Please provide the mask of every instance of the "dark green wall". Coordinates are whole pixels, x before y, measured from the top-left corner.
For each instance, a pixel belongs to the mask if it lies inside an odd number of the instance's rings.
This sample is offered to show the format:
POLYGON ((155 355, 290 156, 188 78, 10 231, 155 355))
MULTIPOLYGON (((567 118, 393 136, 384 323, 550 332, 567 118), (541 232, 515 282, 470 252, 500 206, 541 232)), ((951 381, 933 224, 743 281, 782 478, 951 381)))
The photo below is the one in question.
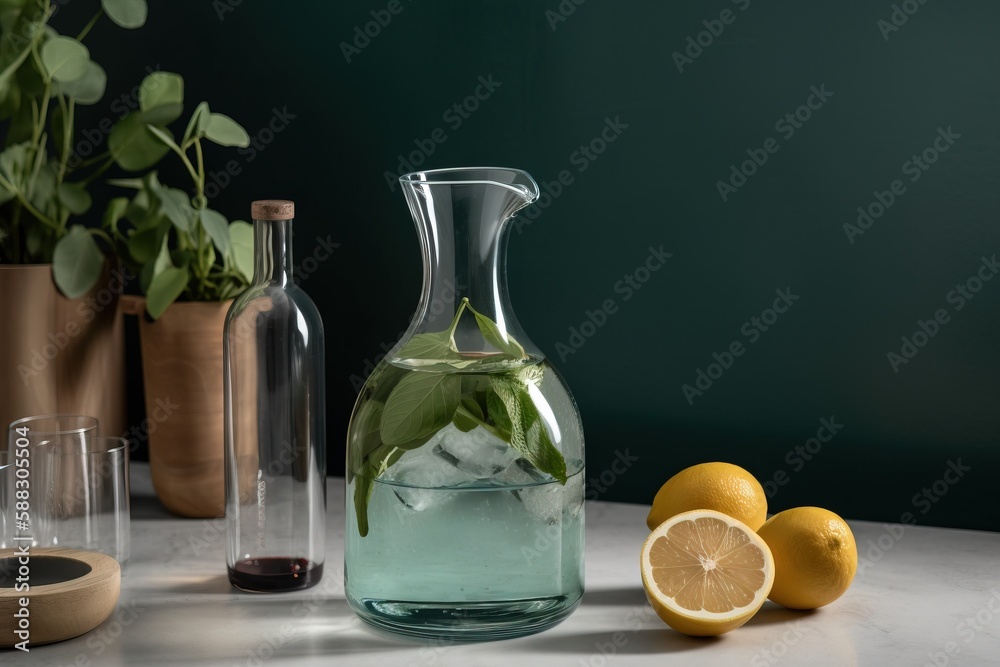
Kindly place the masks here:
MULTIPOLYGON (((205 98, 257 135, 277 108, 295 116, 252 161, 220 150, 208 156, 218 170, 231 155, 242 170, 212 201, 230 216, 244 216, 252 198, 288 197, 298 202, 297 253, 302 260, 328 235, 341 246, 303 284, 320 306, 327 328, 331 472, 342 472, 342 438, 355 394, 350 380, 405 328, 418 299, 421 272, 416 236, 402 196, 386 187, 385 173, 438 127, 447 136, 422 167, 492 164, 524 167, 540 181, 553 181, 566 169, 574 181, 511 238, 509 260, 512 299, 523 326, 560 367, 579 400, 587 433, 589 477, 614 483, 590 488, 603 499, 647 502, 670 474, 701 460, 729 460, 745 466, 763 480, 779 475, 772 509, 816 503, 850 517, 896 522, 907 511, 920 523, 1000 530, 1000 511, 992 493, 999 465, 1000 280, 989 281, 959 310, 947 295, 1000 249, 998 139, 1000 100, 1000 6, 989 0, 907 2, 916 12, 885 40, 878 24, 894 12, 891 2, 585 2, 551 28, 558 1, 401 2, 402 11, 348 63, 340 47, 387 2, 218 1, 186 4, 152 2, 148 26, 132 34, 100 25, 90 41, 95 58, 109 69, 109 98, 134 86, 147 64, 184 74, 190 102, 205 98), (886 357, 940 308, 950 318, 912 359, 895 372, 886 357), (746 351, 691 405, 681 390, 736 340, 746 351), (844 228, 897 178, 906 191, 851 244, 844 228), (740 329, 787 288, 799 298, 755 343, 740 329), (618 308, 581 348, 559 360, 570 333, 608 298, 618 308), (659 246, 674 255, 630 299, 617 284, 659 246), (679 73, 674 56, 726 8, 732 22, 679 73), (716 184, 770 139, 767 161, 723 202, 716 184), (959 135, 916 182, 903 164, 934 143, 939 127, 959 135), (500 84, 458 128, 447 109, 475 91, 481 75, 500 84), (808 101, 813 86, 833 93, 792 135, 776 122, 808 101), (808 462, 795 453, 819 428, 823 417, 844 425, 808 462), (595 160, 575 152, 601 134, 608 118, 627 125, 595 160), (971 469, 930 491, 936 502, 918 497, 958 461, 971 469), (620 474, 610 472, 618 452, 638 459, 620 474)), ((96 105, 92 123, 111 111, 96 105)))

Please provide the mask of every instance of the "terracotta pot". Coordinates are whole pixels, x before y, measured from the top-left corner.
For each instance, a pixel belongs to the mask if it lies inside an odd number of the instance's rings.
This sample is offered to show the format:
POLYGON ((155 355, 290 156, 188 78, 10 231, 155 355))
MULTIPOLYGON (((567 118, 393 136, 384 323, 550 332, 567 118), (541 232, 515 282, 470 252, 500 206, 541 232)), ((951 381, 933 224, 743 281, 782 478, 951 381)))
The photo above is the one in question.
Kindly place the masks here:
POLYGON ((126 432, 124 337, 120 294, 124 287, 121 274, 107 265, 95 288, 80 299, 66 299, 52 281, 50 264, 34 265, 0 265, 0 310, 2 317, 0 328, 0 425, 5 429, 10 422, 22 417, 55 413, 72 413, 98 417, 101 434, 116 435, 126 432))
POLYGON ((170 512, 187 517, 219 517, 224 515, 224 447, 223 336, 225 317, 232 302, 180 302, 171 304, 156 322, 144 314, 145 303, 141 299, 127 298, 129 312, 140 315, 140 330, 146 410, 148 423, 150 466, 153 484, 160 501, 170 512))

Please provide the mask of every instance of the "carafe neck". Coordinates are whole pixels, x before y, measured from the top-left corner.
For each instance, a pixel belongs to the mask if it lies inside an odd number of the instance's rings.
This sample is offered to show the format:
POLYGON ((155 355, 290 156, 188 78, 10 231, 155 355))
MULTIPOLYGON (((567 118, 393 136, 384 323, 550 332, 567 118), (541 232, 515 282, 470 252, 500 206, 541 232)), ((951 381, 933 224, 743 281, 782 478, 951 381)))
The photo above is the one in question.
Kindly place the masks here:
POLYGON ((424 266, 422 297, 405 341, 416 334, 446 331, 454 321, 454 343, 460 352, 469 354, 490 353, 497 351, 483 338, 475 313, 494 322, 499 330, 507 333, 523 344, 526 339, 510 307, 506 276, 507 225, 518 210, 531 203, 537 196, 537 186, 529 175, 517 170, 484 168, 439 170, 405 175, 400 180, 419 234, 424 266), (472 310, 454 319, 465 299, 472 310))

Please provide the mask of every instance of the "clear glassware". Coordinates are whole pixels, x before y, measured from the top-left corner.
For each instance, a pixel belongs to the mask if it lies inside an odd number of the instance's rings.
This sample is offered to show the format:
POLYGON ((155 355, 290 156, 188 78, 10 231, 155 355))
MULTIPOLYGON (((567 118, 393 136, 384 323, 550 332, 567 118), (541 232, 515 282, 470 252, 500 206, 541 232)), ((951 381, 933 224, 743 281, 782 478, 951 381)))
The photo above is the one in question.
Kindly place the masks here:
MULTIPOLYGON (((7 448, 3 446, 0 450, 0 549, 14 548, 13 535, 14 518, 12 514, 12 510, 9 506, 9 495, 15 488, 15 475, 16 470, 13 466, 13 456, 7 448)), ((4 574, 0 572, 0 579, 4 574)))
POLYGON ((47 519, 54 527, 52 538, 45 546, 68 548, 104 553, 116 559, 124 576, 130 556, 130 517, 129 442, 120 436, 98 436, 89 438, 85 443, 49 444, 38 446, 35 464, 48 466, 47 476, 50 482, 45 509, 49 514, 47 519))
POLYGON ((566 618, 579 603, 583 590, 584 502, 584 438, 578 409, 562 378, 522 330, 509 304, 505 262, 507 227, 516 212, 538 198, 538 184, 524 171, 501 168, 461 168, 409 173, 399 178, 418 230, 424 262, 423 292, 415 317, 403 338, 373 372, 359 394, 347 434, 345 585, 347 601, 361 618, 376 626, 406 635, 454 640, 499 639, 538 632, 566 618))
POLYGON ((59 494, 85 495, 88 491, 80 486, 80 480, 67 480, 62 484, 56 473, 60 471, 53 463, 52 452, 86 452, 91 450, 98 431, 99 423, 96 417, 71 414, 51 414, 20 418, 8 425, 7 447, 10 465, 8 474, 15 478, 7 484, 7 507, 15 510, 13 520, 8 519, 7 530, 13 534, 6 540, 23 543, 29 542, 32 547, 62 546, 59 542, 59 513, 55 505, 59 494))
POLYGON ((243 590, 260 592, 302 589, 316 584, 322 576, 325 554, 326 464, 324 334, 321 318, 313 302, 292 279, 292 238, 293 202, 274 200, 253 202, 255 265, 252 285, 234 301, 227 315, 224 336, 227 562, 230 583, 243 590))

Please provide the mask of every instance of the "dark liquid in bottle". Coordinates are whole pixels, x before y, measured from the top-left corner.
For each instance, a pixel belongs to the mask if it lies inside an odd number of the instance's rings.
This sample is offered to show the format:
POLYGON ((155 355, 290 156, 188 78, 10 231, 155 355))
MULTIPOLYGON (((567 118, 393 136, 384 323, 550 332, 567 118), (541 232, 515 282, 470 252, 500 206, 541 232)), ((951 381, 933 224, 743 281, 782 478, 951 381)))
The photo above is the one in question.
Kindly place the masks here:
POLYGON ((227 567, 231 584, 240 589, 255 592, 265 592, 288 591, 307 588, 317 583, 322 578, 323 564, 314 564, 305 558, 264 557, 243 560, 236 563, 234 567, 227 567))

